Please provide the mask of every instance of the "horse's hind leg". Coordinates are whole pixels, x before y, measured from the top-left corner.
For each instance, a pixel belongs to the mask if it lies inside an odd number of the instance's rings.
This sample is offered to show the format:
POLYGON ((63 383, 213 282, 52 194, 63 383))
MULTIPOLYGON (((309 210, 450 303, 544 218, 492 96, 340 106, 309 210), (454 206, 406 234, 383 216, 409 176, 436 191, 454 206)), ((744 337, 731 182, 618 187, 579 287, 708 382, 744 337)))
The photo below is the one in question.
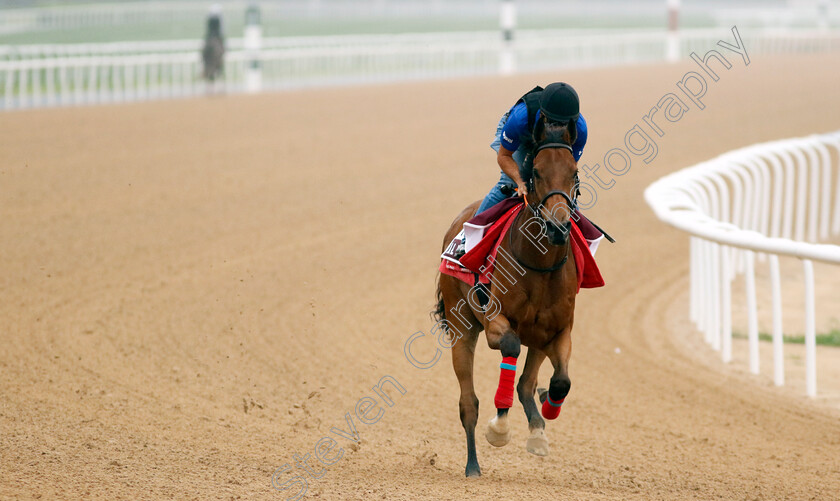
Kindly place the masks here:
POLYGON ((446 316, 450 335, 456 337, 460 336, 451 347, 452 361, 454 370, 460 386, 460 398, 459 402, 460 418, 465 431, 467 444, 467 462, 465 470, 466 477, 480 476, 481 472, 477 458, 475 439, 475 428, 477 423, 479 402, 474 390, 473 377, 473 366, 475 349, 478 335, 482 328, 481 324, 477 322, 472 314, 466 312, 467 307, 460 310, 461 315, 451 314, 453 309, 457 306, 460 295, 447 286, 448 277, 441 277, 441 286, 443 293, 446 316), (464 326, 464 321, 471 323, 464 326))
POLYGON ((475 439, 475 428, 477 423, 479 402, 474 390, 473 377, 473 365, 476 342, 478 337, 478 331, 471 330, 462 336, 451 348, 453 366, 460 385, 460 398, 459 402, 460 418, 465 431, 467 444, 467 462, 465 470, 466 477, 480 476, 481 472, 477 458, 475 439))
POLYGON ((517 386, 518 397, 523 406, 529 425, 530 435, 526 443, 526 448, 530 453, 540 456, 546 456, 549 452, 549 444, 544 432, 545 422, 541 416, 535 402, 534 397, 539 369, 546 356, 541 350, 529 347, 524 369, 517 386))

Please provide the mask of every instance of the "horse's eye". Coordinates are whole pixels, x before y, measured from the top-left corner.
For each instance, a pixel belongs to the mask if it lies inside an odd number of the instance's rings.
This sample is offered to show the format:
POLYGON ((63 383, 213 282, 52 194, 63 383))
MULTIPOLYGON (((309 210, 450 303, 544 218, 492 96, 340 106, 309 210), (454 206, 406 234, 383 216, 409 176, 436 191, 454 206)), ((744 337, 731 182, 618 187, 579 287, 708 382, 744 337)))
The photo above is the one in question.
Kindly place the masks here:
POLYGON ((539 171, 535 169, 533 172, 535 178, 537 179, 541 179, 541 177, 539 171))

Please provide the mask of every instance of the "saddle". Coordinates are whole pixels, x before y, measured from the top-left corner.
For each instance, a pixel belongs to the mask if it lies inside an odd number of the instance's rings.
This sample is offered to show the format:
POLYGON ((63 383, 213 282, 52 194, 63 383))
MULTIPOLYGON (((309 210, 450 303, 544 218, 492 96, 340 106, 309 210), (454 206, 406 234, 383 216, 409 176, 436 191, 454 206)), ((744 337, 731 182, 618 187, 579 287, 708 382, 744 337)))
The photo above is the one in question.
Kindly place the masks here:
MULTIPOLYGON (((453 240, 441 256, 440 272, 454 277, 473 287, 479 284, 490 284, 500 245, 520 211, 525 207, 523 200, 519 197, 506 199, 484 212, 464 223, 464 228, 453 240)), ((570 238, 578 279, 578 291, 582 288, 594 288, 606 285, 594 259, 593 252, 606 235, 584 217, 580 217, 578 221, 572 220, 570 238), (587 239, 586 234, 596 238, 587 239)))

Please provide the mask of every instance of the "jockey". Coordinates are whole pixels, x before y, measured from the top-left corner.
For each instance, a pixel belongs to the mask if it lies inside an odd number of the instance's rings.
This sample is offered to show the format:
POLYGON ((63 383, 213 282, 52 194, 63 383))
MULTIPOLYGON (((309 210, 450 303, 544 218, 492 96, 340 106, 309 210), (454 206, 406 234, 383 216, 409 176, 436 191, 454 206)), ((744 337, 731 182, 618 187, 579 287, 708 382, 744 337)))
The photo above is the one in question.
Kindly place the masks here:
MULTIPOLYGON (((530 136, 536 123, 540 120, 557 123, 575 122, 577 136, 572 147, 573 156, 576 162, 581 158, 588 134, 587 124, 580 110, 579 98, 573 87, 566 83, 559 82, 550 84, 544 89, 538 86, 521 97, 499 121, 494 139, 490 146, 497 154, 497 161, 501 171, 500 179, 480 204, 476 214, 483 212, 514 193, 515 189, 521 197, 527 195, 527 185, 520 174, 525 156, 525 151, 520 147, 522 138, 530 136)), ((576 210, 576 222, 588 241, 593 255, 604 234, 576 210)))
POLYGON ((497 161, 501 171, 500 180, 491 190, 480 205, 476 213, 481 213, 511 195, 515 189, 521 197, 527 194, 527 187, 520 174, 525 153, 520 147, 522 138, 531 134, 537 121, 543 119, 547 121, 565 123, 574 120, 577 130, 577 138, 572 146, 574 158, 576 162, 580 159, 587 139, 587 123, 579 111, 579 99, 575 90, 566 83, 559 82, 550 84, 544 89, 538 86, 520 98, 509 111, 502 116, 498 124, 494 140, 490 146, 497 154, 497 161))

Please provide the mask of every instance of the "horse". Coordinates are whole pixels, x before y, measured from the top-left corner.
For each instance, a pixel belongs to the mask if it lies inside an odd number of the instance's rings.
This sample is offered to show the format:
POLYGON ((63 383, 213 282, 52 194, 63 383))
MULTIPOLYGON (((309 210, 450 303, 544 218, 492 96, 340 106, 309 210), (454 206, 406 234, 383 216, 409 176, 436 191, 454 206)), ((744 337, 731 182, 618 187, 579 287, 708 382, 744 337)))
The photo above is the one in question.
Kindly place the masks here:
POLYGON ((207 81, 209 90, 212 90, 216 79, 220 77, 224 74, 224 58, 225 48, 224 39, 221 30, 221 18, 217 15, 210 15, 207 21, 207 31, 202 51, 203 70, 202 77, 207 81))
MULTIPOLYGON (((567 124, 548 124, 539 120, 532 136, 524 143, 529 153, 523 163, 522 175, 529 189, 524 204, 499 247, 498 253, 514 259, 496 259, 489 294, 446 274, 439 274, 434 315, 446 330, 449 341, 453 367, 460 386, 460 419, 466 434, 467 452, 466 477, 481 476, 476 452, 475 435, 479 403, 473 386, 473 361, 478 336, 483 329, 489 348, 501 351, 503 358, 495 401, 497 414, 489 423, 485 436, 492 445, 500 447, 510 442, 508 412, 512 404, 515 367, 522 345, 527 346, 527 357, 516 390, 528 421, 530 435, 526 442, 526 450, 542 457, 549 453, 549 443, 544 431, 545 423, 534 400, 535 390, 539 393, 543 417, 555 419, 570 388, 569 365, 575 302, 578 285, 570 232, 575 209, 578 180, 576 163, 571 148, 576 136, 574 121, 567 124), (538 371, 545 358, 549 358, 554 368, 548 390, 537 388, 538 371), (482 307, 475 299, 483 293, 489 303, 482 307)), ((481 201, 476 201, 464 209, 452 223, 444 239, 444 248, 456 237, 465 221, 472 217, 481 201)))

